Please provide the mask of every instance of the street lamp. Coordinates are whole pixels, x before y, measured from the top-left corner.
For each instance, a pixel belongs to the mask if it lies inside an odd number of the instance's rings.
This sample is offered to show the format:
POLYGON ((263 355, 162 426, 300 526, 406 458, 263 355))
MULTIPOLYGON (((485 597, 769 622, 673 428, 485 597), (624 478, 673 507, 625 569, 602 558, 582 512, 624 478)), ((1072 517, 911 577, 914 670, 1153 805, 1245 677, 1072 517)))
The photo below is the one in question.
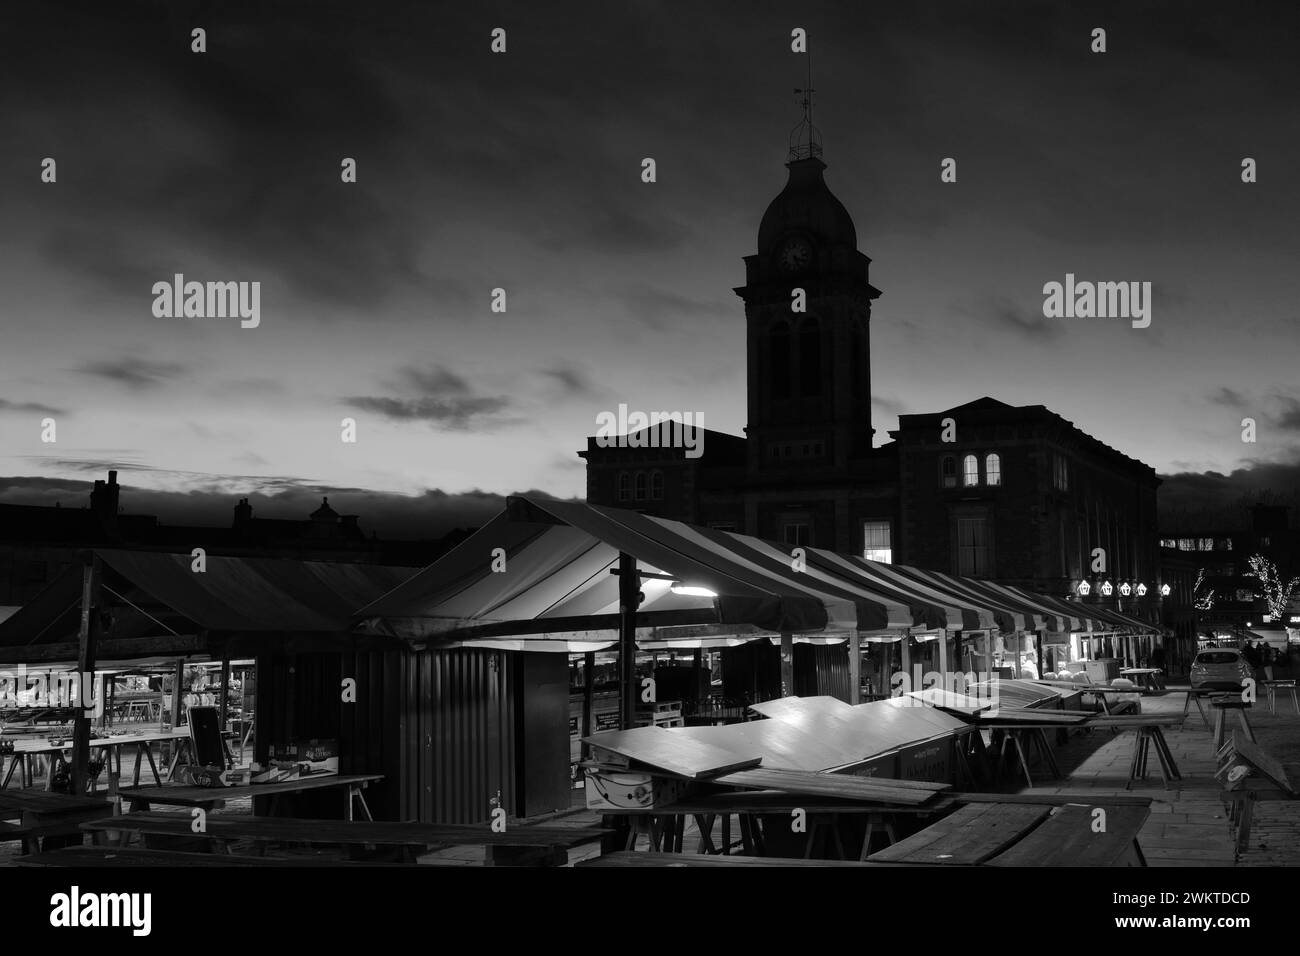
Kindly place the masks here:
POLYGON ((1126 597, 1130 596, 1132 589, 1128 582, 1123 582, 1120 587, 1120 592, 1122 596, 1126 597))
POLYGON ((1143 583, 1139 583, 1136 590, 1139 597, 1143 597, 1147 592, 1147 586, 1143 583))
POLYGON ((1090 592, 1091 588, 1089 584, 1086 580, 1081 580, 1077 587, 1078 595, 1086 597, 1090 592))
POLYGON ((1113 591, 1113 585, 1107 580, 1103 582, 1100 588, 1102 595, 1108 597, 1112 595, 1113 591))

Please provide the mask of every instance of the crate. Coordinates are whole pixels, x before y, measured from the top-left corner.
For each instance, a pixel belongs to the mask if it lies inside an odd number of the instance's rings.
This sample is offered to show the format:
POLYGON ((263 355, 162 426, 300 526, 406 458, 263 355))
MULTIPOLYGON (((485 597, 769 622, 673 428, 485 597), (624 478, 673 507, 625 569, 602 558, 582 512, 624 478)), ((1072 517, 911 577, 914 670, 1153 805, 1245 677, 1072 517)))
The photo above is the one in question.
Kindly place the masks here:
POLYGON ((635 727, 657 726, 664 727, 685 727, 682 710, 682 705, 680 701, 664 701, 637 708, 635 727))
POLYGON ((589 767, 586 771, 586 804, 589 809, 609 809, 650 811, 676 801, 686 792, 687 782, 679 778, 663 777, 640 772, 631 772, 589 767))

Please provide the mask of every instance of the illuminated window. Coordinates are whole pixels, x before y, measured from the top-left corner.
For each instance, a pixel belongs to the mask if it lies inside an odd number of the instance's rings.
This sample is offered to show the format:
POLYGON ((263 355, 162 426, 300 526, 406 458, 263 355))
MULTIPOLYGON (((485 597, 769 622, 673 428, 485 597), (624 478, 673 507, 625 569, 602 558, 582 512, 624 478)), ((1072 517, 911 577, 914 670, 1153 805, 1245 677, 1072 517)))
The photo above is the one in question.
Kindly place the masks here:
POLYGON ((664 477, 661 471, 657 470, 651 473, 650 480, 650 497, 654 500, 662 500, 664 496, 664 477))
POLYGON ((979 482, 978 458, 974 455, 967 455, 963 461, 963 482, 964 486, 969 487, 977 486, 979 482))
POLYGON ((628 472, 620 472, 617 481, 617 497, 619 501, 625 501, 629 499, 631 492, 631 478, 628 472))
POLYGON ((863 555, 865 559, 885 563, 892 563, 891 530, 890 521, 864 521, 864 551, 863 555))
POLYGON ((635 500, 644 500, 647 495, 647 478, 646 473, 640 471, 635 474, 634 483, 634 496, 635 500))
POLYGON ((991 486, 996 486, 1000 485, 1000 456, 996 453, 989 453, 985 459, 985 463, 986 483, 991 486))

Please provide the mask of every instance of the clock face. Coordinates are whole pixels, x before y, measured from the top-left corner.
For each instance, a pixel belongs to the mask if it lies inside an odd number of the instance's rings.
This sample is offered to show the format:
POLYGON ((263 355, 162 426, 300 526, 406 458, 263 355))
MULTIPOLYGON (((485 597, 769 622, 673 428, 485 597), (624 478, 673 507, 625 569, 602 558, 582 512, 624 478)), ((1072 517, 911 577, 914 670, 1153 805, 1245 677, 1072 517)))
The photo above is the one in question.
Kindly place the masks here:
POLYGON ((812 249, 808 242, 798 237, 785 240, 778 253, 778 263, 781 269, 786 272, 794 272, 807 267, 811 263, 812 249))

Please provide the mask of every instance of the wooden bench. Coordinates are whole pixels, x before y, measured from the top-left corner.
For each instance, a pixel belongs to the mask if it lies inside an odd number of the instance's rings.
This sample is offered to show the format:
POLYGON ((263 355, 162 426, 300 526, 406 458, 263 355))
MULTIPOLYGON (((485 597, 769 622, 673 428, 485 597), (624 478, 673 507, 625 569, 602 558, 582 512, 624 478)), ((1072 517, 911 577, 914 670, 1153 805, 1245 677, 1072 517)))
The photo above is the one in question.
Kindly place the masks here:
POLYGON ((254 867, 389 866, 401 864, 350 861, 307 857, 291 858, 222 855, 139 848, 93 846, 59 849, 14 859, 17 866, 96 868, 202 866, 233 867, 254 867))
POLYGON ((1253 705, 1249 702, 1243 700, 1237 696, 1226 696, 1223 698, 1211 700, 1211 707, 1214 713, 1213 751, 1217 755, 1224 746, 1227 713, 1231 711, 1237 715, 1241 729, 1252 743, 1256 740, 1245 711, 1253 705))
POLYGON ((1099 802, 1095 804, 1072 804, 1059 807, 1039 825, 1008 849, 989 860, 987 865, 1029 867, 1082 867, 1145 866, 1146 862, 1137 840, 1138 833, 1150 812, 1147 807, 1099 802), (1097 808, 1105 811, 1105 830, 1100 832, 1094 829, 1094 812, 1097 808))
POLYGON ((575 867, 805 867, 869 867, 877 864, 852 860, 816 860, 793 858, 747 856, 728 856, 622 851, 618 851, 575 864, 575 867))
POLYGON ((117 831, 123 844, 129 834, 170 839, 180 838, 207 842, 230 854, 232 844, 238 841, 252 842, 258 855, 264 854, 269 843, 338 846, 355 849, 390 847, 400 851, 404 860, 414 861, 416 854, 432 848, 481 845, 488 848, 488 861, 496 865, 565 864, 569 848, 602 839, 606 831, 596 828, 569 828, 553 826, 518 826, 496 833, 487 825, 455 825, 418 823, 297 819, 293 818, 208 815, 205 832, 196 834, 191 829, 193 821, 188 815, 146 812, 92 821, 83 825, 84 830, 102 834, 117 831))
POLYGON ((1299 795, 1279 760, 1266 752, 1239 730, 1234 730, 1232 736, 1217 753, 1218 765, 1214 775, 1221 783, 1232 804, 1230 818, 1237 829, 1237 850, 1242 853, 1248 845, 1253 816, 1254 803, 1260 799, 1294 799, 1299 795))
POLYGON ((867 861, 931 865, 979 865, 1011 846, 1050 815, 1053 808, 1049 806, 1019 803, 974 803, 959 807, 955 812, 919 832, 869 856, 867 861))
POLYGON ((1297 681, 1293 679, 1283 680, 1276 680, 1270 679, 1262 682, 1267 695, 1270 713, 1276 714, 1276 697, 1278 691, 1289 691, 1293 705, 1293 710, 1300 715, 1300 702, 1297 698, 1297 681))

